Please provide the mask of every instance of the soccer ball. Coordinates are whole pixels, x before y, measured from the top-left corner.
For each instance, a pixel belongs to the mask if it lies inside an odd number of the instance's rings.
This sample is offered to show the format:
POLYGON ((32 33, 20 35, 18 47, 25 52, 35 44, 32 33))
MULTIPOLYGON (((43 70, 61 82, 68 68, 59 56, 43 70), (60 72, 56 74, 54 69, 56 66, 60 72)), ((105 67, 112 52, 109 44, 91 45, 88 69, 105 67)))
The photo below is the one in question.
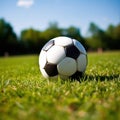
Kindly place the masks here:
POLYGON ((69 78, 74 79, 78 79, 82 76, 86 69, 87 63, 87 54, 85 49, 82 45, 81 43, 74 39, 67 37, 59 36, 61 37, 58 37, 54 38, 45 44, 40 53, 39 58, 39 62, 40 70, 42 74, 45 78, 52 78, 60 76, 60 78, 64 79, 69 78))

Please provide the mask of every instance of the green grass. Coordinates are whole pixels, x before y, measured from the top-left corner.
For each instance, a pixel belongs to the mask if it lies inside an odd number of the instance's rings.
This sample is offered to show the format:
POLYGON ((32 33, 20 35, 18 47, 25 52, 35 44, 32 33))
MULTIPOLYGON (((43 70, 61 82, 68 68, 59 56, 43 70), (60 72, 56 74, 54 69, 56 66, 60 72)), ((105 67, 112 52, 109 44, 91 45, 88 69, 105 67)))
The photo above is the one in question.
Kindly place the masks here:
POLYGON ((44 79, 40 73, 38 63, 38 56, 34 55, 35 56, 17 56, 5 58, 0 58, 0 120, 59 120, 120 120, 120 52, 107 52, 102 54, 92 53, 88 53, 88 65, 85 76, 79 81, 81 82, 68 80, 64 81, 59 79, 57 80, 48 80, 44 79))

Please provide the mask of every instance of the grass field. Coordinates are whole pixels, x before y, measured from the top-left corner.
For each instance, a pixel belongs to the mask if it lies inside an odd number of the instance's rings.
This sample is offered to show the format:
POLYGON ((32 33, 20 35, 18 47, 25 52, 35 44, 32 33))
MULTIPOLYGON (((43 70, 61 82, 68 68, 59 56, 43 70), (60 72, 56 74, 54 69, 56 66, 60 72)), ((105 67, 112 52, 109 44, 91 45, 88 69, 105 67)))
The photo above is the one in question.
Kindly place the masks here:
POLYGON ((85 76, 79 81, 81 82, 68 80, 64 81, 59 79, 57 80, 48 80, 44 79, 40 73, 38 63, 38 55, 26 56, 17 56, 5 58, 0 57, 0 120, 59 120, 120 120, 120 51, 116 52, 107 52, 102 54, 94 53, 88 53, 88 65, 85 76))

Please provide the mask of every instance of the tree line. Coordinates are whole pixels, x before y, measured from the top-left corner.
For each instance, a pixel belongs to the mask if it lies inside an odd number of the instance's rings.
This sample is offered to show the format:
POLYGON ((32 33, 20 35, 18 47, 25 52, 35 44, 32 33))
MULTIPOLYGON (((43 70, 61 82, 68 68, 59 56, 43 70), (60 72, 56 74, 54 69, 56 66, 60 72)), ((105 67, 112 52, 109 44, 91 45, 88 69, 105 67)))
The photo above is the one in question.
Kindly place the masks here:
POLYGON ((94 51, 100 48, 103 50, 116 50, 120 49, 120 24, 116 25, 117 26, 111 25, 110 24, 106 30, 103 30, 98 26, 94 23, 90 23, 88 31, 88 35, 87 37, 83 37, 80 32, 80 29, 74 26, 71 26, 67 28, 60 28, 57 23, 57 22, 50 23, 48 27, 48 28, 43 31, 38 30, 31 28, 22 30, 20 35, 19 38, 13 30, 13 28, 10 23, 6 22, 4 19, 0 19, 0 56, 2 56, 6 54, 14 55, 19 54, 38 54, 45 43, 49 41, 51 39, 58 36, 65 36, 70 37, 76 39, 82 43, 86 49, 86 50, 90 50, 94 51))

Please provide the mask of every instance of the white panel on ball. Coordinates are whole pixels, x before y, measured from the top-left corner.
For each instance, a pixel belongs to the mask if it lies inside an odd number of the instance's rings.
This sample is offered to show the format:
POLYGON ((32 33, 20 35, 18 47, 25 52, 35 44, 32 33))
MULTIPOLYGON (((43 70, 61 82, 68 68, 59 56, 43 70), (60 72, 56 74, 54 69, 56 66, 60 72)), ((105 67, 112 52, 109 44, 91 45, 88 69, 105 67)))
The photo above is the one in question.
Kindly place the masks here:
POLYGON ((45 78, 49 78, 49 77, 45 70, 41 68, 40 69, 42 74, 45 78))
POLYGON ((87 54, 85 49, 81 43, 74 39, 73 40, 74 44, 80 51, 82 53, 86 55, 87 54))
POLYGON ((72 44, 72 39, 67 37, 58 37, 54 39, 55 43, 55 45, 64 46, 66 46, 72 44))
POLYGON ((61 75, 71 76, 71 75, 75 73, 77 69, 77 65, 75 60, 73 58, 67 57, 65 58, 57 65, 58 71, 61 75))
POLYGON ((57 64, 63 59, 65 59, 63 58, 67 55, 65 55, 65 51, 63 47, 54 45, 54 46, 51 47, 47 52, 47 61, 50 63, 57 64))
POLYGON ((78 71, 83 72, 85 71, 87 64, 87 59, 86 55, 82 54, 79 54, 81 55, 77 58, 77 62, 78 66, 77 64, 78 70, 78 71))
POLYGON ((42 50, 39 57, 39 64, 41 68, 45 68, 44 67, 47 61, 46 60, 46 52, 42 50))

